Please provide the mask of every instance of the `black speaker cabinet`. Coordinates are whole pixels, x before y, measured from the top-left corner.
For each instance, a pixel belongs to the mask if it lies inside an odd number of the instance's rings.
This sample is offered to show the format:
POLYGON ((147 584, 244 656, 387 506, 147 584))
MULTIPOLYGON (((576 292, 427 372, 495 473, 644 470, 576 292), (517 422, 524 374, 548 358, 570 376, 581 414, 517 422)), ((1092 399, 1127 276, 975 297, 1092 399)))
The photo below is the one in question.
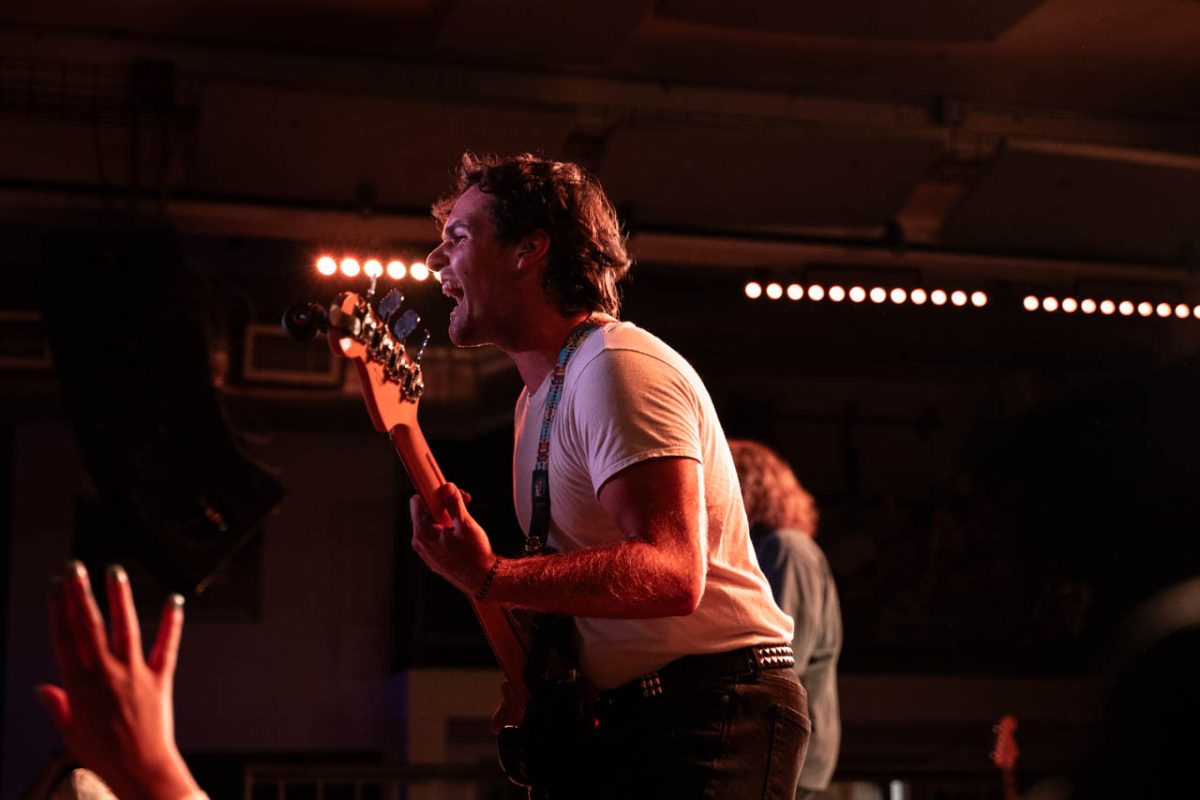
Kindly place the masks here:
POLYGON ((106 506, 147 543, 146 557, 169 589, 193 594, 202 590, 216 569, 256 532, 284 495, 277 478, 241 452, 213 386, 199 277, 185 269, 173 232, 166 226, 122 223, 87 229, 50 232, 44 237, 40 260, 46 325, 64 397, 86 465, 106 506))

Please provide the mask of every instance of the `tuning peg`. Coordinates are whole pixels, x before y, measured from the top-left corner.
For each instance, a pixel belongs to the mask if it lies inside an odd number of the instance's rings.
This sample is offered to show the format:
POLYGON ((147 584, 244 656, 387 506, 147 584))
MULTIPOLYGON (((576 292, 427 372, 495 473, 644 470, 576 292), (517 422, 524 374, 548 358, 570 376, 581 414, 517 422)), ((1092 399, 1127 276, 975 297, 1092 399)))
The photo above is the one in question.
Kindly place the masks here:
POLYGON ((287 336, 296 341, 310 341, 319 333, 325 332, 329 327, 328 314, 322 306, 312 303, 302 303, 291 306, 285 310, 282 319, 282 326, 287 336))
POLYGON ((403 294, 396 288, 393 288, 382 297, 377 306, 377 313, 380 318, 386 321, 390 319, 400 308, 403 304, 404 298, 403 294))
POLYGON ((397 341, 402 342, 408 338, 420 323, 420 318, 416 311, 412 309, 408 309, 402 314, 388 322, 389 328, 393 336, 397 341))
POLYGON ((414 360, 418 365, 422 362, 425 352, 430 340, 431 336, 430 332, 426 329, 422 331, 423 335, 420 345, 416 349, 414 360))

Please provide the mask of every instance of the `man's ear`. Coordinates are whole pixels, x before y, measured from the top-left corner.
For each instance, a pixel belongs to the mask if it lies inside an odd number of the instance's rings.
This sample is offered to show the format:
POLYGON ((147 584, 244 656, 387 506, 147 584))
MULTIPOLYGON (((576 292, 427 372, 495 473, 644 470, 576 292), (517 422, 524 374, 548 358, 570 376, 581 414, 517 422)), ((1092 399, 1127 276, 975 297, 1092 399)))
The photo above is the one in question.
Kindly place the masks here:
POLYGON ((517 271, 522 272, 534 269, 543 262, 548 255, 550 244, 549 236, 544 230, 538 229, 523 237, 517 251, 518 260, 517 271))

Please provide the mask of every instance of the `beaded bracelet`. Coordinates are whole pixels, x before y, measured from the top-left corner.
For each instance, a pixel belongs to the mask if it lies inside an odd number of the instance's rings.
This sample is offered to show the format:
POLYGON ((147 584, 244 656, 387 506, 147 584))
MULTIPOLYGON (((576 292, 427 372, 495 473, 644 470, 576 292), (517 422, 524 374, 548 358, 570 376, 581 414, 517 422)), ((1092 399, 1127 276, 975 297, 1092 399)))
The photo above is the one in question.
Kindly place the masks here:
POLYGON ((490 588, 499 568, 501 561, 501 557, 496 557, 479 588, 475 595, 475 601, 479 602, 483 601, 490 588))

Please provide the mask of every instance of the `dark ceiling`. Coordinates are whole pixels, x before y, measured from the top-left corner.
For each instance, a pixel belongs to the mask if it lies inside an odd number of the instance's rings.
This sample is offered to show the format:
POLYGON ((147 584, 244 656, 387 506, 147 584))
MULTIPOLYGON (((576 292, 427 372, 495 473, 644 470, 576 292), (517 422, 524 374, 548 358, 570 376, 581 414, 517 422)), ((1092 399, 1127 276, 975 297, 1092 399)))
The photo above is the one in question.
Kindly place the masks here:
POLYGON ((592 166, 640 230, 712 231, 871 243, 889 229, 908 243, 961 252, 980 251, 1174 265, 1196 263, 1200 229, 1200 3, 1183 0, 998 0, 981 4, 947 0, 721 3, 710 0, 629 0, 601 3, 481 0, 208 2, 42 3, 8 2, 0 13, 1 204, 10 219, 28 217, 37 209, 89 206, 102 186, 119 195, 133 185, 165 203, 181 227, 205 232, 391 240, 429 237, 422 215, 461 150, 534 150, 579 159, 592 166))
MULTIPOLYGON (((682 347, 707 353, 714 318, 764 333, 785 327, 796 340, 820 336, 822 314, 801 325, 738 306, 740 282, 749 277, 805 281, 861 280, 988 289, 1016 310, 969 318, 972 333, 898 325, 898 339, 880 317, 875 353, 961 352, 970 341, 1003 361, 1024 293, 1130 295, 1175 303, 1200 304, 1200 3, 1188 0, 940 0, 722 3, 709 0, 583 2, 458 0, 43 2, 13 0, 0 9, 0 215, 11 231, 107 210, 165 216, 182 235, 190 257, 260 295, 258 319, 274 318, 318 252, 420 255, 436 236, 427 211, 462 151, 535 151, 582 161, 599 174, 630 230, 640 265, 628 299, 643 320, 673 327, 682 347), (673 302, 679 281, 688 281, 689 303, 673 302)), ((1021 329, 1024 346, 1093 351, 1099 341, 1161 362, 1200 347, 1200 320, 1145 322, 1133 339, 1117 330, 1036 323, 1021 329)), ((843 333, 821 340, 829 361, 866 357, 863 343, 843 333)), ((20 248, 8 248, 11 267, 21 267, 20 248)))

